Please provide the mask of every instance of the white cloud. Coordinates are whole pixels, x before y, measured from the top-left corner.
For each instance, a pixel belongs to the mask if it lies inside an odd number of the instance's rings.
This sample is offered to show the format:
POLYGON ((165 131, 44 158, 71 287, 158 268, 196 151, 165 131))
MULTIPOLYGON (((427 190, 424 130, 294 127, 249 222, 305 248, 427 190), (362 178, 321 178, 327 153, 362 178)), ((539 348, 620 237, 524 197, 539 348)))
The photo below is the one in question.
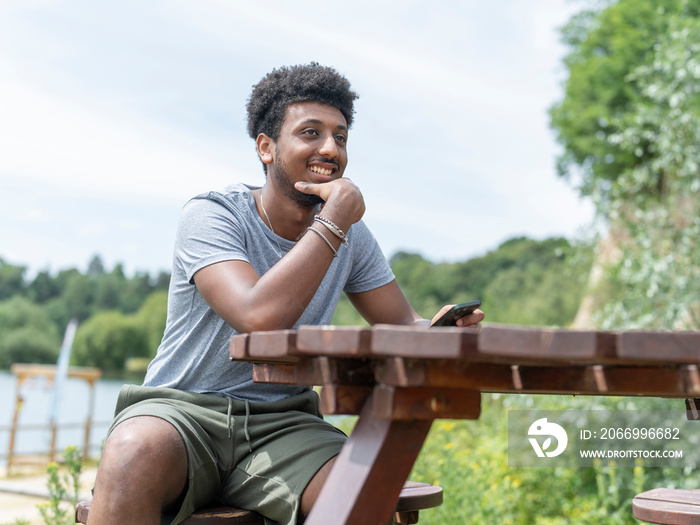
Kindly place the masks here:
POLYGON ((361 95, 351 143, 350 176, 360 184, 368 203, 367 218, 386 252, 412 246, 434 259, 461 257, 484 251, 513 234, 567 234, 592 214, 554 173, 554 147, 545 111, 559 93, 555 72, 561 51, 554 28, 567 20, 573 8, 563 0, 446 3, 357 1, 343 6, 330 2, 282 2, 176 1, 165 4, 72 2, 14 0, 4 4, 0 29, 13 46, 0 49, 0 99, 11 103, 0 105, 0 176, 32 188, 38 198, 21 209, 11 190, 0 196, 0 221, 13 220, 20 235, 4 237, 0 257, 12 253, 16 261, 84 261, 96 250, 114 262, 124 255, 137 267, 167 268, 170 261, 169 245, 180 205, 192 195, 239 180, 259 185, 263 180, 252 142, 244 133, 241 117, 249 87, 274 66, 315 60, 332 65, 348 76, 361 95), (76 232, 88 212, 93 220, 85 245, 63 232, 76 232), (63 227, 50 235, 35 227, 38 221, 63 227), (86 210, 62 209, 77 194, 86 210), (163 233, 154 247, 153 229, 163 233), (121 237, 110 243, 105 232, 121 237), (20 240, 28 236, 45 246, 20 240), (105 25, 105 12, 115 18, 105 25))

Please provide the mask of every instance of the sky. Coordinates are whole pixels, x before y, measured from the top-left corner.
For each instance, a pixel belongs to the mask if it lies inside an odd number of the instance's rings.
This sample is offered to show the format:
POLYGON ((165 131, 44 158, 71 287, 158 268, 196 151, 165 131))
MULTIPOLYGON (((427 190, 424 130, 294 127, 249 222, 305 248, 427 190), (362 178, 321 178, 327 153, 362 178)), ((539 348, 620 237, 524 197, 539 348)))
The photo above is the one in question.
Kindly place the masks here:
POLYGON ((99 254, 108 270, 120 262, 127 273, 169 271, 175 231, 181 206, 192 196, 236 182, 263 185, 264 176, 251 139, 246 135, 245 104, 253 85, 275 67, 316 61, 333 67, 348 78, 360 96, 348 143, 349 164, 346 173, 362 190, 367 207, 364 218, 388 258, 399 250, 417 253, 434 262, 459 261, 483 255, 512 237, 576 236, 592 222, 593 206, 579 197, 574 185, 556 175, 555 162, 560 149, 549 126, 548 108, 562 97, 564 47, 558 30, 582 5, 567 0, 357 1, 342 3, 323 0, 247 2, 230 0, 97 2, 88 0, 3 0, 0 4, 0 259, 27 268, 27 274, 71 268, 85 270, 92 256, 99 254))

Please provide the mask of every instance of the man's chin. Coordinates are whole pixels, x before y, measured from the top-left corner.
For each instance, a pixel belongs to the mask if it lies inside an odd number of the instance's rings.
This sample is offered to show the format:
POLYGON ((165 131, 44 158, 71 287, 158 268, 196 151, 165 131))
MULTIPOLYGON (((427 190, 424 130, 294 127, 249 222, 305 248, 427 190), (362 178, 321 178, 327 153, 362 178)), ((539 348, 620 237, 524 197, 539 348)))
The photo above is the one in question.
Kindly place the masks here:
POLYGON ((295 189, 293 196, 295 202, 300 206, 309 208, 317 206, 324 203, 323 199, 316 195, 312 194, 307 194, 299 191, 295 189))

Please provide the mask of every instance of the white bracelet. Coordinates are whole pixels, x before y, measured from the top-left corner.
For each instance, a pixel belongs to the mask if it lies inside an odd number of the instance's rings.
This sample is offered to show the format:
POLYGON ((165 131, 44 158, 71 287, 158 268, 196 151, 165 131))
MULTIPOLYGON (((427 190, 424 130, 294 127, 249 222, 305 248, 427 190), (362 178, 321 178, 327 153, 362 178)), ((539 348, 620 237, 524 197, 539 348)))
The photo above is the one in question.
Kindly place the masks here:
POLYGON ((310 230, 314 232, 319 236, 320 236, 333 252, 333 258, 338 257, 338 255, 337 251, 323 233, 316 229, 311 226, 309 226, 306 231, 310 230))

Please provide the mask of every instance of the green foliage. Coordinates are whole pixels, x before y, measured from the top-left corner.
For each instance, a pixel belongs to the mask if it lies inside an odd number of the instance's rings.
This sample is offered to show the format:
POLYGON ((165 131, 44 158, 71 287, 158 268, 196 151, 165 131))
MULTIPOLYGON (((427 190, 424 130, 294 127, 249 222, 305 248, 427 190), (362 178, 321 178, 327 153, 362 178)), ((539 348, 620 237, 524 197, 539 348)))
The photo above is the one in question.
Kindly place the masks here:
POLYGON ((505 242, 494 251, 462 263, 432 263, 415 254, 398 253, 390 261, 399 284, 411 303, 422 316, 431 319, 443 305, 481 298, 488 321, 532 325, 567 325, 573 320, 584 291, 585 281, 592 256, 592 248, 587 245, 574 246, 564 239, 555 238, 538 241, 520 237, 505 242))
POLYGON ((632 517, 631 501, 637 493, 659 486, 694 488, 698 482, 693 480, 696 469, 645 468, 641 464, 633 468, 620 468, 608 463, 601 463, 589 468, 516 468, 508 466, 507 413, 508 409, 630 409, 634 407, 640 410, 683 408, 681 400, 543 396, 507 395, 482 395, 482 416, 476 421, 436 420, 408 479, 441 485, 444 490, 444 503, 439 507, 421 512, 420 522, 427 524, 459 523, 472 524, 494 523, 518 525, 561 525, 572 523, 587 525, 618 524, 633 524, 638 522, 632 517))
POLYGON ((47 486, 50 498, 48 502, 38 505, 39 510, 46 525, 70 525, 74 523, 74 510, 79 500, 79 478, 82 468, 82 464, 79 451, 75 446, 70 446, 64 452, 65 472, 61 473, 61 469, 57 463, 53 462, 47 467, 47 486))
POLYGON ((347 297, 343 294, 340 299, 333 316, 332 324, 344 326, 368 326, 368 324, 355 309, 347 297))
POLYGON ((55 363, 60 348, 61 336, 72 317, 81 321, 81 329, 77 335, 78 353, 72 357, 74 364, 120 370, 128 357, 142 357, 147 361, 155 354, 164 330, 167 306, 167 291, 170 275, 162 271, 154 280, 144 273, 138 273, 129 279, 125 276, 121 265, 116 265, 112 271, 107 271, 98 255, 91 260, 85 275, 76 269, 65 269, 52 276, 48 271, 39 272, 30 283, 24 280, 25 268, 11 265, 0 259, 0 368, 7 368, 14 362, 55 363), (82 329, 82 324, 87 324, 87 329, 82 329))
POLYGON ((167 314, 167 291, 158 291, 149 295, 139 310, 136 316, 137 322, 143 329, 146 335, 146 341, 148 350, 145 356, 154 357, 157 349, 160 344, 165 329, 167 314))
POLYGON ((622 149, 639 156, 639 163, 623 171, 611 189, 608 207, 609 214, 624 231, 620 242, 622 253, 620 260, 610 270, 610 276, 618 286, 601 316, 601 325, 607 328, 626 326, 665 329, 700 329, 700 267, 697 256, 697 242, 700 237, 700 95, 700 19, 673 15, 668 20, 669 32, 661 38, 655 48, 653 61, 634 70, 630 77, 641 87, 642 97, 624 119, 624 130, 609 138, 622 149))
POLYGON ((115 311, 99 312, 78 327, 74 341, 71 362, 85 366, 94 366, 112 370, 123 370, 127 359, 131 357, 145 357, 149 355, 148 340, 147 332, 134 316, 126 316, 120 312, 115 311))
POLYGON ((1 257, 0 260, 0 301, 21 293, 23 289, 24 277, 24 272, 27 270, 23 267, 15 266, 5 262, 1 257))
POLYGON ((582 191, 592 196, 599 215, 609 223, 611 238, 620 255, 605 266, 605 285, 595 319, 602 328, 697 329, 700 325, 700 266, 697 259, 697 240, 700 236, 700 6, 688 0, 621 0, 597 11, 591 11, 574 18, 563 33, 572 50, 565 62, 569 70, 565 98, 551 110, 552 123, 566 149, 560 162, 561 172, 583 174, 582 191))
POLYGON ((41 307, 22 297, 15 295, 10 299, 0 303, 0 367, 7 368, 14 362, 35 363, 48 363, 55 362, 60 348, 60 338, 56 329, 44 313, 41 307))
POLYGON ((563 29, 564 41, 572 48, 565 60, 569 75, 565 83, 565 98, 550 109, 551 123, 565 149, 558 164, 561 175, 580 175, 582 193, 606 198, 610 187, 622 171, 654 154, 648 150, 649 141, 639 144, 641 155, 623 148, 609 138, 623 131, 625 116, 641 97, 642 86, 630 74, 641 64, 653 63, 655 50, 661 37, 669 32, 669 15, 697 16, 697 8, 682 0, 620 0, 601 10, 589 10, 573 18, 563 29))

